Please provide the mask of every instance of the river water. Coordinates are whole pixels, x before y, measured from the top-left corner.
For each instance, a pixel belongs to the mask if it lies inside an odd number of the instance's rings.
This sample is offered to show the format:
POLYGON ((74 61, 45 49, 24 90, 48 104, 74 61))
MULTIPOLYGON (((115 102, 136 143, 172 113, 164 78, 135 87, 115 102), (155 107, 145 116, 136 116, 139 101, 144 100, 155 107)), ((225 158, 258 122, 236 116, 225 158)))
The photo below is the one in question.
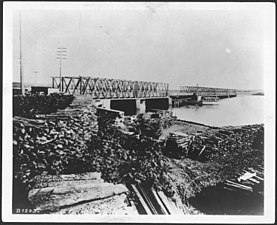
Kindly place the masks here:
POLYGON ((172 110, 174 115, 183 120, 191 121, 213 126, 229 126, 243 125, 264 123, 264 96, 244 95, 235 97, 223 99, 219 100, 217 105, 188 106, 184 106, 179 108, 173 108, 172 110))

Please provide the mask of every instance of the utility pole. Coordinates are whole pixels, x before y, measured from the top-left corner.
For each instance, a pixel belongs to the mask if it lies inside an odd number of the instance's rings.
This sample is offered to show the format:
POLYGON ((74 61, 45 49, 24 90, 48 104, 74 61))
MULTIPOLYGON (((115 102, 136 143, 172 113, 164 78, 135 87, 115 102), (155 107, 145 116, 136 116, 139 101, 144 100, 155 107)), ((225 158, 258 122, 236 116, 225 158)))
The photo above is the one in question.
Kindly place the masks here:
POLYGON ((22 38, 21 34, 22 36, 21 31, 21 15, 19 11, 19 33, 20 49, 20 80, 21 90, 21 94, 23 95, 25 94, 24 83, 23 74, 22 59, 22 44, 21 40, 22 38))
POLYGON ((37 71, 33 71, 35 78, 35 85, 36 83, 36 74, 40 72, 37 71))
POLYGON ((59 70, 60 69, 59 73, 60 79, 60 85, 59 90, 62 91, 62 59, 66 59, 67 48, 62 47, 58 47, 57 49, 57 53, 56 58, 59 59, 60 66, 59 70))

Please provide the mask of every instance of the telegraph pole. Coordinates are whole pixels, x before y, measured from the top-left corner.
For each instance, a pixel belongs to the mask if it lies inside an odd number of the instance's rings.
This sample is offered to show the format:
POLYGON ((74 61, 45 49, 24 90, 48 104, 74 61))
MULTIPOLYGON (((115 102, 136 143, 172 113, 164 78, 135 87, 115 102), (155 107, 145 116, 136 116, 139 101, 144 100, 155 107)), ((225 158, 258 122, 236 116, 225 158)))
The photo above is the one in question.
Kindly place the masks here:
POLYGON ((62 59, 66 59, 67 48, 62 47, 58 47, 57 49, 57 53, 56 58, 59 59, 60 66, 59 70, 60 82, 60 86, 59 90, 62 91, 62 59))
POLYGON ((36 74, 40 72, 36 71, 33 71, 33 72, 35 76, 35 84, 36 82, 36 74))
POLYGON ((22 45, 21 38, 22 40, 21 33, 21 15, 19 11, 19 33, 20 49, 20 80, 21 90, 21 94, 24 95, 25 93, 24 85, 23 81, 24 83, 23 75, 22 60, 22 45))

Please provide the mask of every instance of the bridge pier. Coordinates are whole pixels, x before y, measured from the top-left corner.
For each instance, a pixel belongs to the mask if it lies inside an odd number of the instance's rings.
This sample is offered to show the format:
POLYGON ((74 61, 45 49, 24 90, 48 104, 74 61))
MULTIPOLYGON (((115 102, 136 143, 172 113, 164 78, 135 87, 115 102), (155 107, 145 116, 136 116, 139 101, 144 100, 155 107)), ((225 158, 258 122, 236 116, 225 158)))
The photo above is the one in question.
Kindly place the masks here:
POLYGON ((136 99, 136 114, 138 114, 145 113, 146 111, 146 99, 136 99))
POLYGON ((172 99, 168 97, 163 97, 165 98, 150 98, 146 99, 146 110, 147 112, 153 110, 151 109, 155 109, 168 110, 170 107, 171 109, 172 103, 172 99))
POLYGON ((125 115, 134 115, 144 113, 150 111, 154 109, 167 110, 172 107, 172 102, 171 98, 167 97, 162 97, 158 98, 141 98, 119 99, 104 99, 96 100, 95 102, 95 106, 104 108, 109 109, 123 111, 125 115))

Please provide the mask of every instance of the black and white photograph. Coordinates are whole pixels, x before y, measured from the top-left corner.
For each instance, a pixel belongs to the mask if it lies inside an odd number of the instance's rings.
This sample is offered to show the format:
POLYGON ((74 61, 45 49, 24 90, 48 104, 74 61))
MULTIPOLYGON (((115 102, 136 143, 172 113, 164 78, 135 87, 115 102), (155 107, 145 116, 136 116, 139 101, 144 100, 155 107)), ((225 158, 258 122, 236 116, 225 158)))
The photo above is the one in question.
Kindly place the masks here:
POLYGON ((36 2, 3 2, 3 97, 2 174, 2 221, 7 222, 101 222, 224 223, 275 223, 275 7, 274 3, 244 2, 230 3, 216 2, 36 2))

